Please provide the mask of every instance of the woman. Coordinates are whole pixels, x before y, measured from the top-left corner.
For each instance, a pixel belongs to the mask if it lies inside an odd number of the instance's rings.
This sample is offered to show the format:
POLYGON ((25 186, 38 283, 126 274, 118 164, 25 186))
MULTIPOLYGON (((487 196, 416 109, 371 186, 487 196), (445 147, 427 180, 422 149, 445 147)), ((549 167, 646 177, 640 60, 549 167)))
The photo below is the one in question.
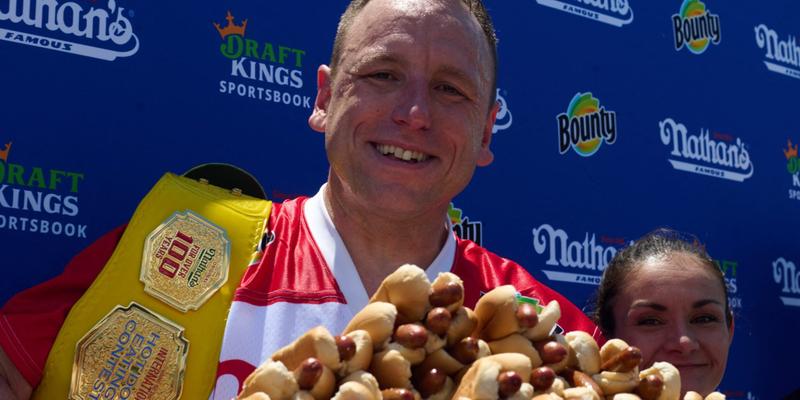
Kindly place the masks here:
POLYGON ((725 280, 722 272, 696 240, 688 241, 675 231, 660 229, 646 235, 627 248, 616 254, 605 270, 597 295, 594 319, 607 338, 617 337, 641 349, 643 357, 641 367, 645 368, 657 361, 667 361, 679 369, 682 383, 682 396, 690 390, 706 395, 715 390, 724 375, 729 348, 733 335, 733 317, 728 304, 725 280))

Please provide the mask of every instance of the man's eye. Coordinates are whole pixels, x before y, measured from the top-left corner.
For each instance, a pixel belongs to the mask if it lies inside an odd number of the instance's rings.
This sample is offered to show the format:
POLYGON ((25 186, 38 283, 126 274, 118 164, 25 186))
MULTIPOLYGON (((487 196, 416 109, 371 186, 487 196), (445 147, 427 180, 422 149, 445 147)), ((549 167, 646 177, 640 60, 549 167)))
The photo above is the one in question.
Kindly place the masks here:
POLYGON ((449 95, 458 96, 464 96, 463 93, 456 88, 450 85, 445 84, 441 84, 436 88, 439 90, 449 95))
POLYGON ((395 80, 396 78, 391 73, 387 72, 376 72, 368 75, 369 78, 377 80, 395 80))

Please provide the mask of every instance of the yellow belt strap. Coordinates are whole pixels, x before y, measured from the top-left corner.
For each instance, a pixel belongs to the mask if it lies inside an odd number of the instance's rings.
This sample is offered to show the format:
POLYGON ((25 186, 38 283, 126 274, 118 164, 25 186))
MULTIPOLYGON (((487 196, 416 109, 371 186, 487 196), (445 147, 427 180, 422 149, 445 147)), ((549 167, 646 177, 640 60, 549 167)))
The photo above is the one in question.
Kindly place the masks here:
POLYGON ((160 315, 185 329, 184 336, 190 342, 181 399, 207 399, 213 388, 225 323, 234 294, 260 240, 271 209, 271 202, 242 195, 236 195, 224 189, 167 173, 158 182, 138 206, 112 256, 90 287, 70 311, 48 356, 41 382, 34 392, 33 398, 50 400, 68 398, 77 342, 117 305, 127 306, 133 301, 160 315), (230 241, 230 269, 226 283, 197 310, 182 312, 146 293, 139 278, 145 241, 148 235, 175 212, 189 209, 225 230, 230 241))

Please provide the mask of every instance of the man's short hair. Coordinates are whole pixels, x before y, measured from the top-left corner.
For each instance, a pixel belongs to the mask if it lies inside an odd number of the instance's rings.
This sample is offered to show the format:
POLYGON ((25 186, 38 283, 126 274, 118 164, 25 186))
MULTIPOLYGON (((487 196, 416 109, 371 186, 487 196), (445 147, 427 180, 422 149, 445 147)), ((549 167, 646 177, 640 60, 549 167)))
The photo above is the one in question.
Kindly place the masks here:
MULTIPOLYGON (((491 18, 481 0, 461 0, 462 2, 477 20, 484 33, 486 39, 489 46, 493 65, 491 71, 491 79, 490 108, 494 105, 496 98, 497 72, 497 39, 491 18)), ((333 74, 335 74, 336 68, 340 60, 344 38, 352 23, 357 14, 363 9, 370 0, 351 0, 347 8, 340 18, 334 42, 331 60, 329 65, 333 74)))

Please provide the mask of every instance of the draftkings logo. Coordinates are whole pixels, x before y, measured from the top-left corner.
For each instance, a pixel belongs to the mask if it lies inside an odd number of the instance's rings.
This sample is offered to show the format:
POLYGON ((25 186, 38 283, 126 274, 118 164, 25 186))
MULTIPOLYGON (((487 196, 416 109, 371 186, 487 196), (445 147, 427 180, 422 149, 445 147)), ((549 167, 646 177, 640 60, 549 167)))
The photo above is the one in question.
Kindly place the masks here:
POLYGON ((34 2, 30 0, 7 0, 5 9, 0 4, 0 39, 20 44, 110 61, 120 57, 128 57, 134 55, 139 50, 139 42, 129 18, 133 17, 133 11, 117 5, 115 0, 108 0, 105 7, 95 7, 103 2, 93 0, 87 10, 81 3, 71 1, 41 0, 34 2))
POLYGON ((726 289, 728 294, 728 300, 729 304, 732 309, 742 309, 742 300, 738 293, 737 274, 739 265, 737 261, 727 260, 719 260, 715 259, 714 262, 720 269, 723 272, 726 285, 726 289))
POLYGON ((782 257, 780 257, 772 263, 772 271, 774 282, 781 287, 781 296, 779 296, 784 305, 789 306, 800 307, 800 271, 798 271, 795 263, 782 257))
POLYGON ((536 253, 547 257, 545 264, 549 267, 555 267, 559 269, 553 270, 543 266, 542 270, 549 280, 592 285, 599 285, 602 273, 619 249, 626 245, 626 241, 619 237, 600 236, 586 232, 582 241, 576 240, 571 240, 566 230, 555 228, 547 223, 532 229, 533 241, 533 247, 536 253))
POLYGON ((693 54, 700 54, 706 51, 710 43, 717 45, 721 42, 720 19, 719 15, 713 14, 708 11, 704 3, 698 0, 684 0, 678 13, 672 16, 675 50, 678 51, 685 47, 693 54))
POLYGON ((577 93, 570 102, 565 113, 558 114, 556 118, 558 127, 559 153, 564 154, 571 148, 578 154, 584 157, 593 156, 604 142, 609 145, 615 144, 617 137, 617 120, 615 111, 608 111, 600 105, 599 99, 593 97, 591 93, 577 93))
POLYGON ((618 27, 629 24, 634 20, 633 11, 629 4, 629 0, 536 0, 538 4, 556 9, 561 11, 618 27))
POLYGON ((800 79, 800 49, 794 36, 789 35, 784 39, 780 39, 778 33, 764 24, 761 24, 755 27, 755 37, 757 46, 766 51, 764 62, 768 70, 776 73, 795 78, 800 79))
POLYGON ((448 216, 452 225, 452 228, 456 235, 462 239, 470 240, 481 246, 482 244, 482 222, 478 221, 470 221, 468 217, 464 215, 461 209, 453 207, 455 206, 451 202, 448 211, 448 216))
POLYGON ((790 199, 800 200, 800 159, 798 156, 798 144, 792 145, 791 139, 787 139, 787 148, 782 150, 787 161, 786 168, 791 177, 792 185, 788 193, 790 199))
POLYGON ((498 87, 496 94, 496 99, 500 106, 496 118, 495 123, 493 127, 493 134, 498 132, 509 128, 512 124, 513 118, 507 102, 505 98, 501 95, 501 91, 498 87))
POLYGON ((69 237, 86 238, 87 225, 74 222, 79 214, 79 191, 84 177, 83 173, 37 167, 30 167, 11 162, 13 141, 7 141, 0 151, 0 230, 29 232, 38 234, 69 237))
POLYGON ((659 123, 661 141, 664 145, 673 147, 668 160, 674 169, 692 173, 740 182, 751 177, 754 171, 754 167, 749 155, 746 144, 740 139, 725 133, 716 132, 712 133, 707 129, 701 129, 699 133, 695 135, 688 133, 686 126, 670 118, 666 118, 659 123))
POLYGON ((218 92, 275 104, 281 104, 309 109, 311 108, 311 97, 300 92, 305 85, 302 69, 306 52, 304 50, 265 41, 260 41, 244 37, 248 28, 248 19, 243 19, 237 24, 232 13, 228 11, 226 18, 227 24, 223 26, 215 21, 213 25, 222 42, 219 46, 220 54, 230 61, 229 77, 219 81, 218 92))

